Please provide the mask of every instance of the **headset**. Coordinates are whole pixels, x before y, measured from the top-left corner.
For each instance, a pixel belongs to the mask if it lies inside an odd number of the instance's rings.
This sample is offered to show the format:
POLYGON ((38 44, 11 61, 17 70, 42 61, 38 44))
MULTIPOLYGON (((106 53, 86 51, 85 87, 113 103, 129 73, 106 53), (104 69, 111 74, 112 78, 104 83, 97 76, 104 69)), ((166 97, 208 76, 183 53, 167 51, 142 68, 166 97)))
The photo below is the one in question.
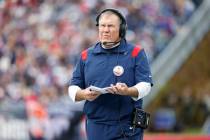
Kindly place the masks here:
POLYGON ((99 20, 101 15, 106 12, 109 11, 113 13, 119 17, 121 21, 120 26, 119 32, 119 36, 122 38, 125 38, 127 28, 127 24, 125 19, 123 15, 117 10, 116 9, 112 9, 108 8, 110 9, 105 9, 99 13, 99 14, 96 18, 96 26, 99 26, 99 20))

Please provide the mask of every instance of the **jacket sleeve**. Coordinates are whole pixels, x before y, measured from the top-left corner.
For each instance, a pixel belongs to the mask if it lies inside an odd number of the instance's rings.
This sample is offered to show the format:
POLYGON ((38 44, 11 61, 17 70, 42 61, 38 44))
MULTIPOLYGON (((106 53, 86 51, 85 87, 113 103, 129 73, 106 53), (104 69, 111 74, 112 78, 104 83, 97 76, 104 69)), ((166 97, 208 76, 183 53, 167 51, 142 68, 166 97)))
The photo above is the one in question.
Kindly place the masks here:
POLYGON ((151 72, 150 69, 150 68, 146 54, 144 50, 145 49, 141 49, 141 51, 140 51, 135 59, 136 62, 134 63, 136 64, 135 69, 135 79, 136 83, 142 82, 146 82, 151 83, 151 87, 153 85, 151 72))
POLYGON ((85 83, 84 72, 84 68, 85 64, 84 60, 82 60, 81 56, 73 71, 73 73, 72 77, 70 81, 70 86, 73 85, 75 85, 81 88, 82 89, 86 88, 85 87, 85 83))

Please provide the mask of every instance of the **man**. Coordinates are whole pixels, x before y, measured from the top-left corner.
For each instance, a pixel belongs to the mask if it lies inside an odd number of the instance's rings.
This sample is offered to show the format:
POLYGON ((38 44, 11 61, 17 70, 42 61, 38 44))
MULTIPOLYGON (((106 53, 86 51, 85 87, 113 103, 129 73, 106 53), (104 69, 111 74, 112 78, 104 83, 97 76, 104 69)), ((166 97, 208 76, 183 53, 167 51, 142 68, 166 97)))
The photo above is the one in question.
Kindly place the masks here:
POLYGON ((149 66, 144 50, 136 46, 127 43, 125 37, 127 27, 125 18, 123 17, 121 13, 114 9, 105 9, 97 16, 96 20, 99 32, 99 42, 94 46, 89 48, 81 53, 81 57, 74 71, 69 88, 69 95, 73 101, 79 101, 86 100, 84 107, 84 112, 87 117, 86 128, 88 140, 114 140, 127 139, 138 140, 143 139, 143 129, 139 128, 133 128, 132 123, 132 115, 135 107, 141 108, 142 104, 142 98, 147 95, 150 91, 152 83, 151 74, 149 66), (106 89, 107 93, 103 94, 97 91, 91 90, 89 86, 94 86, 102 88, 108 87, 106 89))

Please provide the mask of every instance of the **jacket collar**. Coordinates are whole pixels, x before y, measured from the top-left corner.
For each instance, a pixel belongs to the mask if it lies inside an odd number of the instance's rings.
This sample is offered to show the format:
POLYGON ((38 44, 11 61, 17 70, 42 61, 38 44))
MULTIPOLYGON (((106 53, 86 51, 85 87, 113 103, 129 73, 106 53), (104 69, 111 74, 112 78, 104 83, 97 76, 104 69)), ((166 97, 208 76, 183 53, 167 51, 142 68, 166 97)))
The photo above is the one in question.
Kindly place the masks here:
POLYGON ((127 51, 126 45, 126 41, 127 40, 123 39, 120 41, 120 45, 115 47, 111 49, 105 49, 102 47, 100 42, 98 42, 95 46, 93 50, 93 53, 97 54, 104 53, 123 53, 127 51))

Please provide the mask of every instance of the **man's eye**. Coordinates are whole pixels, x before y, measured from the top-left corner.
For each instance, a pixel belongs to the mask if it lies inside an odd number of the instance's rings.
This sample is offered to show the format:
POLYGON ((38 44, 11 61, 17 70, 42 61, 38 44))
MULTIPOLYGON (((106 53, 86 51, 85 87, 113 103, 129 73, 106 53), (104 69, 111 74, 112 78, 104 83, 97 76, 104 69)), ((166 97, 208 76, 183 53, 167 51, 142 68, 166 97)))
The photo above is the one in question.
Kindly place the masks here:
POLYGON ((100 25, 100 27, 105 27, 105 25, 100 25))

